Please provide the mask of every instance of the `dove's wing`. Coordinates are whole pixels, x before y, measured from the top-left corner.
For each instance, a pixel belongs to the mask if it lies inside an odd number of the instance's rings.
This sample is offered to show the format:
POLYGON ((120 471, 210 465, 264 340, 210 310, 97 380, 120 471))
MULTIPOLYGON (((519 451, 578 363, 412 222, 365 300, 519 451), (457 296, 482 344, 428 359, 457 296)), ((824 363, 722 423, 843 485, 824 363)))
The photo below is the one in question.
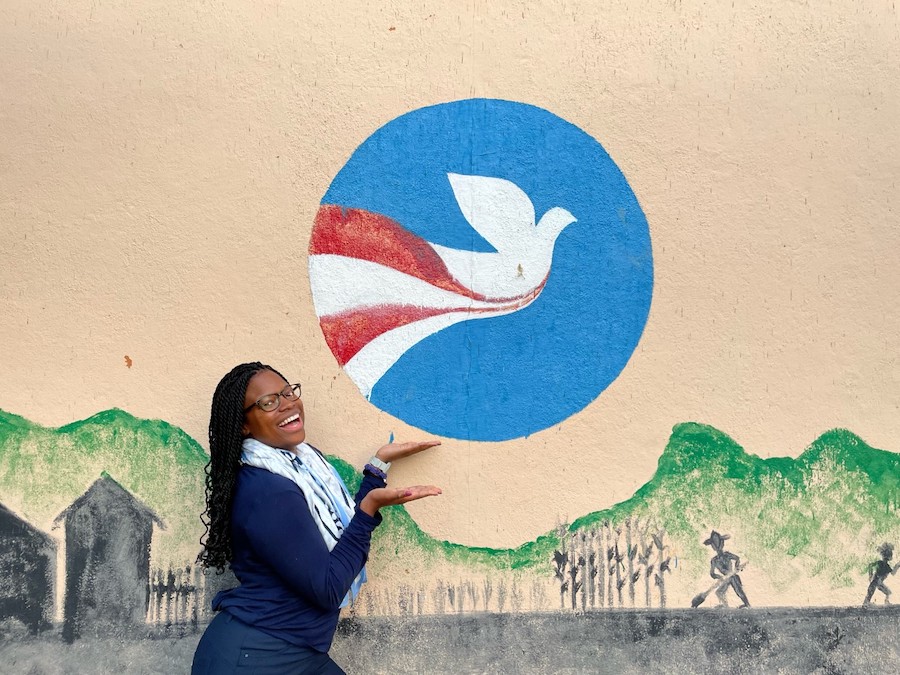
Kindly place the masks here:
POLYGON ((449 180, 461 212, 472 227, 500 253, 516 248, 521 248, 523 244, 533 239, 535 232, 535 214, 533 204, 524 191, 510 181, 498 178, 447 173, 449 180))

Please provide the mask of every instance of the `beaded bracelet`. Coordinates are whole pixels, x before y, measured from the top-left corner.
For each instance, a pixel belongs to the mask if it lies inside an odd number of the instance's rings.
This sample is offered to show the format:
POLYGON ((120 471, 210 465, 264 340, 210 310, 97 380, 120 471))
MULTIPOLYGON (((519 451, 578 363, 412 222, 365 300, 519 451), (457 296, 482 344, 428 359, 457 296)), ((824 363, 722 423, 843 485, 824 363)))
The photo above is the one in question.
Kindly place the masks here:
POLYGON ((383 480, 385 482, 387 482, 387 475, 385 472, 371 464, 366 464, 363 471, 383 480))

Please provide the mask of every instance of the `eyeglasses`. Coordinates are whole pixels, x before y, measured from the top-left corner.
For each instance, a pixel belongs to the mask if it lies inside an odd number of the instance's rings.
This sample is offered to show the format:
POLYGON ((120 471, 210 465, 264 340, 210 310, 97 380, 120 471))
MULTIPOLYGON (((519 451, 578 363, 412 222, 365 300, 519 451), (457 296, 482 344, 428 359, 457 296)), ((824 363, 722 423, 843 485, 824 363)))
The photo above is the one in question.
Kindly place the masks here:
POLYGON ((299 399, 301 395, 301 384, 295 383, 287 386, 279 393, 268 394, 261 397, 251 405, 245 408, 244 413, 249 412, 255 405, 265 412, 271 412, 279 407, 279 397, 283 398, 286 400, 291 401, 299 399))

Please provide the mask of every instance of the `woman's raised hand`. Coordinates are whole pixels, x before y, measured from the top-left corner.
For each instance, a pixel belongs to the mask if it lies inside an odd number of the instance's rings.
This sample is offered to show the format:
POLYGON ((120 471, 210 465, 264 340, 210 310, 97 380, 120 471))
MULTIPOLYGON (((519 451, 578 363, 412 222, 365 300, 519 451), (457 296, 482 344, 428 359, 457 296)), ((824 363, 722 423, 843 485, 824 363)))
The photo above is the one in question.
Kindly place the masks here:
POLYGON ((424 486, 418 485, 404 488, 392 488, 388 487, 371 489, 365 496, 359 506, 360 510, 372 516, 382 507, 402 504, 427 497, 442 494, 442 490, 434 485, 424 486))
POLYGON ((392 462, 418 453, 441 444, 441 441, 415 441, 417 442, 391 443, 383 446, 376 452, 375 456, 379 459, 385 462, 392 462))
MULTIPOLYGON (((387 487, 371 489, 360 504, 360 509, 370 515, 374 515, 382 507, 402 504, 426 497, 440 495, 442 490, 434 485, 425 486, 418 485, 410 487, 398 488, 387 487)), ((381 447, 376 453, 376 457, 385 462, 393 462, 440 445, 440 441, 417 441, 401 443, 390 443, 381 447)))

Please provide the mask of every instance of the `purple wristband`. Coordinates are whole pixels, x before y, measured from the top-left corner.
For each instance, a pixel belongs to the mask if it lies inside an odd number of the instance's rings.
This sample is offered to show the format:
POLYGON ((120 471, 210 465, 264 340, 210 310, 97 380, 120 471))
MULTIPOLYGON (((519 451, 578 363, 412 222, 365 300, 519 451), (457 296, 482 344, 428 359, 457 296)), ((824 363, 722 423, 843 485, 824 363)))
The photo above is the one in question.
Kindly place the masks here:
POLYGON ((380 469, 371 464, 367 463, 364 468, 364 473, 367 472, 378 478, 382 479, 386 484, 387 480, 387 474, 380 469))

